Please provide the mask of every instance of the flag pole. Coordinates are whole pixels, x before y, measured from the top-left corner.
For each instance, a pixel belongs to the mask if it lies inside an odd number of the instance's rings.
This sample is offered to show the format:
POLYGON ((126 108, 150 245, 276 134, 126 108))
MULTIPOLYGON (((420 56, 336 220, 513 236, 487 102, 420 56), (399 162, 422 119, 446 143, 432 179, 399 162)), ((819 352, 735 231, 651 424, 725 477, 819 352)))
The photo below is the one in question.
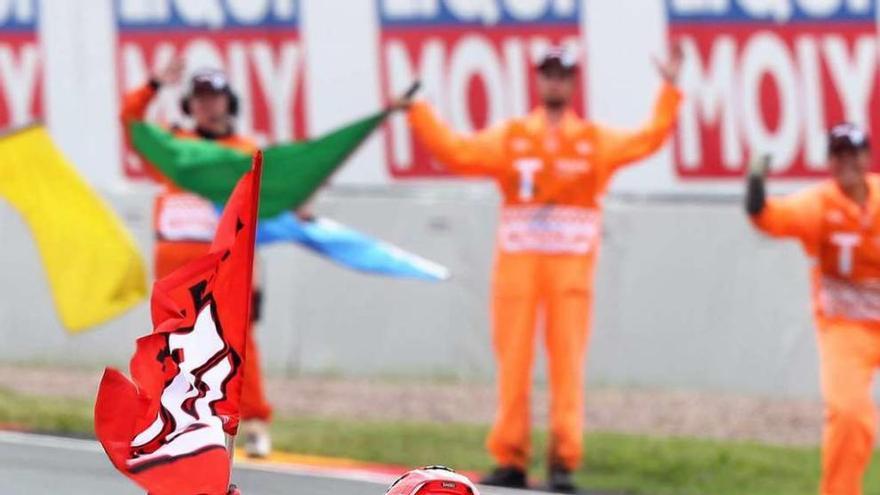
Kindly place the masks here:
MULTIPOLYGON (((421 88, 422 84, 421 80, 415 79, 407 89, 395 102, 402 101, 400 100, 408 101, 412 99, 421 88)), ((402 109, 405 107, 399 107, 392 103, 392 104, 386 107, 384 111, 386 115, 402 109)))
POLYGON ((228 452, 230 464, 230 474, 233 463, 234 459, 235 441, 235 437, 232 435, 226 434, 226 445, 228 452))
POLYGON ((232 477, 234 462, 235 438, 233 435, 225 434, 226 438, 226 445, 228 452, 229 461, 229 465, 230 481, 228 489, 227 489, 230 495, 233 491, 232 477))
POLYGON ((421 80, 415 80, 404 94, 404 98, 409 99, 415 96, 421 87, 421 80))
MULTIPOLYGON (((261 150, 257 150, 253 157, 251 172, 254 174, 253 185, 251 192, 251 200, 253 204, 252 213, 252 218, 249 219, 249 235, 251 240, 254 244, 250 246, 251 250, 251 257, 249 269, 245 280, 249 288, 247 302, 247 306, 246 321, 251 322, 253 298, 253 282, 254 262, 256 246, 256 235, 258 219, 259 202, 262 183, 262 171, 263 155, 261 150)), ((226 447, 228 451, 229 461, 230 484, 228 490, 228 495, 241 495, 237 488, 232 482, 232 478, 234 465, 235 435, 225 434, 226 440, 226 447)), ((248 359, 245 346, 244 360, 248 359)), ((247 329, 248 332, 252 331, 250 325, 247 329)))

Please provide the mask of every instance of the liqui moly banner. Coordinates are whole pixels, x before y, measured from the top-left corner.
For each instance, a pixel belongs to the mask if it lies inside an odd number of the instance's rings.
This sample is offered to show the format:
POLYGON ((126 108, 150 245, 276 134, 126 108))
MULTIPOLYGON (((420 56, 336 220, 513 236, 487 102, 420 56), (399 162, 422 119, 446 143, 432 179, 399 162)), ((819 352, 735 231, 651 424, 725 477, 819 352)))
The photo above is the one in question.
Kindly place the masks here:
POLYGON ((42 66, 39 43, 37 32, 38 8, 36 0, 7 0, 0 3, 0 129, 18 126, 43 118, 43 101, 42 66))
MULTIPOLYGON (((402 91, 417 77, 423 84, 423 95, 434 104, 442 117, 457 130, 466 132, 479 129, 503 119, 526 114, 536 103, 533 63, 551 43, 565 43, 583 55, 579 33, 581 2, 573 0, 439 0, 435 1, 407 0, 377 0, 380 23, 380 59, 379 64, 385 96, 389 98, 402 91)), ((441 169, 415 141, 402 116, 395 116, 389 124, 386 139, 386 151, 390 175, 399 178, 442 175, 441 169)), ((584 110, 583 99, 579 92, 576 108, 584 110)))
POLYGON ((676 174, 684 181, 695 179, 739 179, 752 154, 772 154, 775 175, 792 179, 817 177, 825 173, 827 129, 837 122, 850 121, 877 131, 880 127, 880 114, 878 110, 878 42, 876 20, 877 0, 666 0, 671 36, 684 44, 688 57, 680 82, 687 95, 681 112, 675 157, 676 174))
MULTIPOLYGON (((118 61, 121 94, 146 82, 151 72, 162 67, 176 55, 183 55, 187 63, 187 74, 202 68, 219 68, 226 71, 234 89, 242 99, 237 122, 237 131, 254 137, 261 143, 287 141, 305 136, 304 101, 304 59, 300 33, 299 1, 292 0, 116 0, 116 14, 118 38, 118 61)), ((179 102, 183 86, 174 90, 163 89, 147 118, 172 124, 182 121, 179 102)), ((125 167, 127 176, 137 176, 142 174, 138 157, 126 150, 125 167)))

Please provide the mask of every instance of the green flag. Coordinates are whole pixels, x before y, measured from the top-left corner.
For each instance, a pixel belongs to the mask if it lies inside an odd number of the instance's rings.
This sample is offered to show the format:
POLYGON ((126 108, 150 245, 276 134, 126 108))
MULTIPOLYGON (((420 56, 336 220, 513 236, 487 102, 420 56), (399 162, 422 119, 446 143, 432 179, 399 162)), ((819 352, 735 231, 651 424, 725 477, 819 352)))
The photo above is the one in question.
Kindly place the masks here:
MULTIPOLYGON (((260 218, 273 217, 286 210, 294 210, 307 201, 311 196, 342 164, 386 117, 388 112, 384 111, 354 122, 313 140, 270 146, 264 150, 264 166, 260 205, 260 218)), ((213 202, 224 204, 241 176, 250 169, 251 155, 206 140, 180 139, 161 127, 141 121, 128 124, 133 147, 172 182, 180 188, 193 192, 213 202)))

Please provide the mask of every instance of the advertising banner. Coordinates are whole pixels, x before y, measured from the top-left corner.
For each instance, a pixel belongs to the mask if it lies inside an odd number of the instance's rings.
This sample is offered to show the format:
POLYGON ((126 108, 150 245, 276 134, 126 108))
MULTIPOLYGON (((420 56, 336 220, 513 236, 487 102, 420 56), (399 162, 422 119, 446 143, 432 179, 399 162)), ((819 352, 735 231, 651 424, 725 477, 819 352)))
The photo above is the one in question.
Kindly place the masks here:
POLYGON ((38 16, 38 8, 36 0, 18 0, 12 1, 0 2, 0 129, 19 126, 43 118, 43 97, 42 66, 37 28, 38 16))
MULTIPOLYGON (((241 103, 237 120, 237 131, 255 138, 261 143, 287 141, 304 136, 306 128, 304 108, 305 90, 303 82, 304 60, 300 35, 299 4, 298 0, 116 0, 120 100, 124 93, 145 83, 153 72, 164 66, 175 56, 184 56, 187 66, 186 76, 201 68, 220 68, 228 74, 234 91, 239 95, 241 103)), ((180 98, 185 88, 184 84, 177 88, 164 89, 148 115, 148 119, 172 125, 186 122, 180 110, 180 98)), ((124 160, 125 174, 130 177, 142 176, 143 172, 138 158, 128 149, 124 160)))
POLYGON ((775 176, 793 179, 807 179, 825 174, 827 131, 834 124, 847 121, 876 130, 880 124, 878 93, 878 43, 876 23, 876 0, 799 0, 751 1, 667 0, 671 37, 683 43, 688 56, 680 82, 687 95, 680 117, 675 158, 675 171, 682 181, 739 179, 752 155, 770 154, 773 159, 775 176))

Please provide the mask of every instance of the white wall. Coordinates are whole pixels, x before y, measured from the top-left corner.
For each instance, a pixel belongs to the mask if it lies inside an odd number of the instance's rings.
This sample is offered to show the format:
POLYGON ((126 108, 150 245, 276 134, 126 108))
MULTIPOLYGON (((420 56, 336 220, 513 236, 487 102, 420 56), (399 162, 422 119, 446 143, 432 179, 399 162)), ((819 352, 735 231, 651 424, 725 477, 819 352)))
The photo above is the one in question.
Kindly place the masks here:
MULTIPOLYGON (((817 390, 816 360, 808 300, 806 263, 796 244, 766 240, 753 233, 735 203, 648 202, 611 200, 608 206, 596 291, 596 316, 589 361, 591 383, 709 389, 813 397, 817 390)), ((347 272, 290 245, 262 250, 267 288, 267 318, 259 333, 265 362, 276 373, 329 373, 351 375, 451 376, 490 379, 493 367, 489 343, 488 316, 489 280, 497 196, 489 186, 473 184, 446 187, 338 188, 323 193, 316 210, 448 265, 455 273, 452 281, 440 284, 383 279, 347 272)), ((40 265, 24 225, 8 207, 0 208, 0 314, 0 360, 84 365, 125 364, 133 348, 134 338, 150 330, 144 305, 117 321, 78 337, 66 336, 56 320, 40 265)), ((128 194, 111 198, 149 254, 149 196, 128 194)))

